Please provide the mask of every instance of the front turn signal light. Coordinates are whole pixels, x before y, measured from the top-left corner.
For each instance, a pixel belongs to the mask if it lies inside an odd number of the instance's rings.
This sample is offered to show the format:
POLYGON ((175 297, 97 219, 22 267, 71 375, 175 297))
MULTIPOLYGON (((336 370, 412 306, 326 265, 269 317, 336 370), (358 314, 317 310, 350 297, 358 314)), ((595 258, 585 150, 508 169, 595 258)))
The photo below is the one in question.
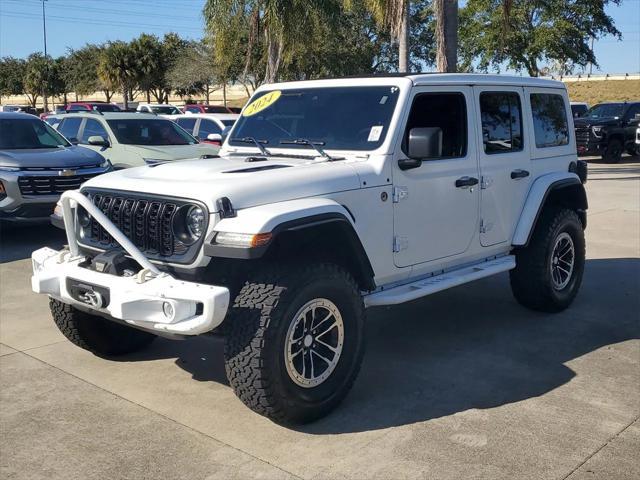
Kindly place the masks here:
POLYGON ((221 245, 234 247, 253 248, 265 246, 272 240, 272 233, 251 234, 227 232, 217 232, 214 240, 216 244, 221 245))

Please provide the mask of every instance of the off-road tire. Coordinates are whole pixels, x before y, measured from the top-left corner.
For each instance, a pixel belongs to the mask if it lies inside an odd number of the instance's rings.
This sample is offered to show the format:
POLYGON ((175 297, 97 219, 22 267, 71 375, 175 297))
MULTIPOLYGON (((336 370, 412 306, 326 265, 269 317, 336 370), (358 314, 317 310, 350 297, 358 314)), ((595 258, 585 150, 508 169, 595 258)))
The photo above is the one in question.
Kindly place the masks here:
POLYGON ((350 390, 359 371, 364 351, 364 305, 356 283, 350 274, 340 267, 332 264, 317 264, 306 266, 268 266, 255 273, 240 290, 225 321, 225 366, 228 379, 237 396, 252 410, 278 423, 289 424, 307 423, 325 415, 339 404, 350 390), (319 385, 309 388, 299 386, 292 379, 285 365, 285 345, 288 329, 299 309, 309 301, 319 298, 328 299, 336 305, 344 323, 344 341, 342 353, 333 372, 319 385))
POLYGON ((100 316, 91 315, 72 306, 54 299, 50 299, 50 309, 55 323, 64 336, 74 344, 99 356, 105 357, 122 355, 138 351, 149 345, 156 337, 155 335, 111 321, 100 316))
POLYGON ((620 163, 624 149, 622 143, 618 138, 614 138, 609 140, 605 151, 602 156, 602 160, 606 163, 611 164, 620 163))
POLYGON ((580 287, 584 270, 585 250, 584 230, 581 222, 575 211, 564 208, 548 207, 543 211, 528 246, 516 251, 516 268, 510 271, 510 281, 513 294, 517 301, 524 306, 534 310, 549 312, 558 312, 567 308, 573 301, 580 287), (573 241, 574 251, 574 265, 571 278, 567 285, 559 291, 553 287, 551 268, 552 255, 556 240, 563 232, 567 232, 573 241))

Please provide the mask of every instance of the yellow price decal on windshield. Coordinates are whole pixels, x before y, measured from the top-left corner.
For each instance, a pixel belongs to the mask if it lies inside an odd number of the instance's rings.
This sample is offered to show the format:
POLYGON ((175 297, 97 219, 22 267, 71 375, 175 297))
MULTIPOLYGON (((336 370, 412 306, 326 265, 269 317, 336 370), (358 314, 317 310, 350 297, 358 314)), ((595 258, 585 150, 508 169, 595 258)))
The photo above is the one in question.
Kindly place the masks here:
POLYGON ((267 108, 276 102, 281 96, 282 92, 277 90, 266 94, 254 101, 245 108, 242 115, 246 117, 254 115, 267 108))

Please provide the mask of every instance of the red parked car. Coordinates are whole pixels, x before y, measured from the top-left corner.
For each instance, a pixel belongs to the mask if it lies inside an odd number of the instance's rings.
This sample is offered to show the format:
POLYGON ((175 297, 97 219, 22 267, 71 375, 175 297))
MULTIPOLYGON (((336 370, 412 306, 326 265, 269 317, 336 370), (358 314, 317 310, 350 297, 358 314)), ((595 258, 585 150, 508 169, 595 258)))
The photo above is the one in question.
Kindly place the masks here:
POLYGON ((66 105, 57 105, 54 112, 46 112, 41 114, 40 117, 43 121, 50 115, 55 114, 59 114, 67 112, 80 112, 89 111, 112 112, 120 112, 121 110, 118 106, 110 103, 97 101, 90 101, 88 102, 71 102, 66 105))
POLYGON ((235 113, 231 109, 221 105, 195 104, 187 104, 183 109, 184 114, 191 113, 205 113, 210 114, 214 113, 223 114, 235 113))

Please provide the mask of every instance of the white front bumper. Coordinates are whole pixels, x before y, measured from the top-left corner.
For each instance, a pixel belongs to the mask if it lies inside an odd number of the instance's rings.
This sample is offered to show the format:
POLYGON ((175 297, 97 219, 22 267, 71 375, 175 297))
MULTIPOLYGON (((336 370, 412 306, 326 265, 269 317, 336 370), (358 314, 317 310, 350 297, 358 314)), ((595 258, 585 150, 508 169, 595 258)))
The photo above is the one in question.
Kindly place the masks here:
POLYGON ((70 252, 60 252, 46 247, 32 252, 33 275, 31 280, 33 292, 47 294, 65 303, 84 306, 152 332, 162 331, 183 335, 197 335, 211 330, 221 324, 227 312, 230 294, 228 288, 178 280, 164 273, 139 283, 138 276, 122 277, 91 270, 78 266, 85 259, 81 257, 73 258, 70 252), (73 297, 68 287, 67 279, 83 282, 91 286, 107 288, 109 293, 108 303, 101 309, 73 297))

